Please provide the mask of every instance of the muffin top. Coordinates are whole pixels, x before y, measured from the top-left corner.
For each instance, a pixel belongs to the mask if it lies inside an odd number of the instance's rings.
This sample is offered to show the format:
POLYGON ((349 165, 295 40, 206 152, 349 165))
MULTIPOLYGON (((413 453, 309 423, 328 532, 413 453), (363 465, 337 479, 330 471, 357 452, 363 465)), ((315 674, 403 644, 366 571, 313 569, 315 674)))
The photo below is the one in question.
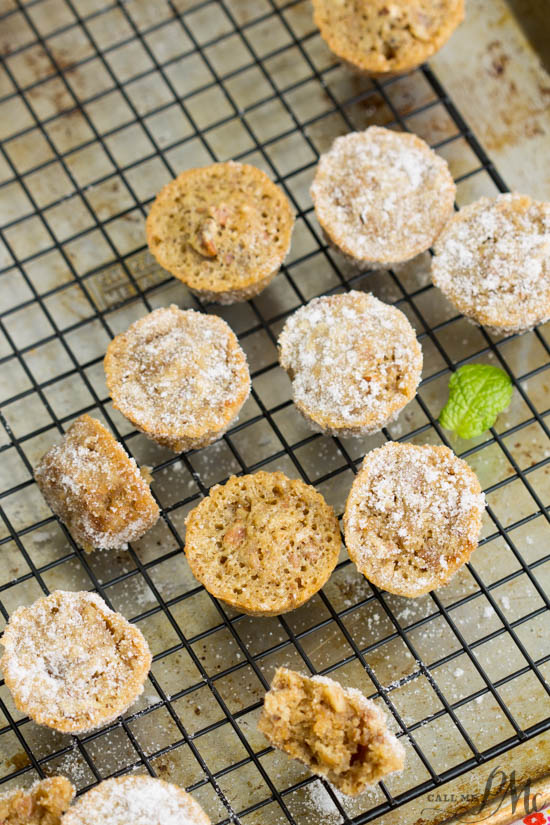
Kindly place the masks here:
POLYGON ((432 267, 432 281, 443 291, 460 312, 481 324, 500 332, 519 332, 527 330, 550 317, 550 203, 534 201, 528 196, 513 193, 500 195, 492 199, 484 197, 460 210, 450 221, 436 243, 432 267))
POLYGON ((96 593, 56 591, 49 596, 39 599, 31 606, 18 608, 11 616, 2 638, 5 650, 0 662, 5 680, 17 706, 37 722, 62 732, 85 732, 112 721, 140 695, 151 663, 151 654, 141 631, 119 614, 111 610, 96 593))
POLYGON ((189 310, 182 311, 173 305, 155 310, 130 326, 126 332, 115 337, 109 346, 104 361, 107 383, 114 405, 138 428, 156 440, 175 449, 185 449, 213 433, 223 433, 240 409, 250 392, 250 379, 245 355, 228 324, 217 316, 189 310))
POLYGON ((311 191, 317 217, 331 242, 352 259, 373 264, 390 264, 407 260, 430 247, 451 215, 456 189, 446 161, 431 150, 427 144, 414 134, 398 132, 371 125, 365 132, 352 133, 336 138, 330 150, 320 158, 311 191))
POLYGON ((156 823, 163 825, 210 825, 210 820, 199 805, 191 796, 178 786, 149 776, 135 775, 127 775, 103 781, 81 796, 65 815, 62 820, 62 825, 129 825, 152 825, 156 823))
POLYGON ((346 546, 353 561, 369 581, 392 593, 407 596, 418 596, 446 583, 477 547, 485 501, 477 477, 467 464, 445 446, 418 445, 390 442, 367 454, 360 471, 354 481, 347 501, 344 520, 346 546))
POLYGON ((464 18, 464 0, 360 0, 313 0, 315 21, 324 39, 335 54, 369 74, 376 75, 392 74, 410 70, 423 62, 441 47, 464 18))
POLYGON ((265 173, 253 166, 229 161, 183 172, 161 190, 152 206, 147 219, 147 238, 151 252, 162 266, 197 292, 224 293, 245 289, 276 272, 288 252, 294 219, 289 201, 283 191, 269 179, 265 173))
POLYGON ((300 606, 325 584, 336 564, 341 545, 338 521, 333 510, 315 489, 299 480, 290 479, 280 472, 270 473, 261 471, 254 474, 230 478, 226 484, 216 486, 187 517, 185 552, 193 574, 210 593, 243 612, 253 615, 278 615, 300 606))
POLYGON ((339 434, 361 434, 377 431, 396 415, 414 396, 420 379, 422 367, 422 353, 414 331, 404 314, 398 309, 380 301, 368 293, 353 291, 348 293, 316 298, 288 318, 279 339, 280 362, 292 380, 294 402, 303 414, 325 432, 339 434))

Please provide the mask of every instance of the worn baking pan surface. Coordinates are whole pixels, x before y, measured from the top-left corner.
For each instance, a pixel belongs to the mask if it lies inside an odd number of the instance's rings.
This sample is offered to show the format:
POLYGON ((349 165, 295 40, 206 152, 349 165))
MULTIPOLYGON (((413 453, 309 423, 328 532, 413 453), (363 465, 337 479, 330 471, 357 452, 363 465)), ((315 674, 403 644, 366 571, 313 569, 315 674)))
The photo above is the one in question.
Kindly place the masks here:
POLYGON ((494 338, 463 320, 428 282, 429 255, 392 271, 360 273, 323 244, 308 192, 318 156, 338 135, 376 123, 414 130, 447 158, 458 185, 458 204, 507 188, 442 87, 436 72, 452 74, 453 40, 429 68, 381 84, 355 75, 335 62, 313 27, 310 3, 303 0, 221 0, 213 1, 0 0, 0 218, 4 226, 0 238, 0 506, 0 605, 3 625, 14 608, 54 589, 94 589, 142 629, 156 657, 145 693, 122 721, 79 739, 58 735, 21 717, 0 682, 0 776, 3 789, 61 771, 82 790, 103 777, 135 768, 189 787, 215 822, 266 825, 384 821, 435 821, 479 796, 494 765, 534 780, 548 765, 550 714, 547 679, 550 669, 550 526, 544 508, 550 500, 548 409, 549 325, 520 337, 494 338), (279 618, 260 620, 236 615, 209 597, 191 576, 183 552, 185 515, 213 485, 233 473, 275 468, 315 484, 340 513, 362 455, 388 438, 451 445, 477 471, 489 501, 480 548, 447 588, 411 601, 373 590, 342 554, 341 564, 323 591, 300 610, 279 618), (182 168, 234 157, 258 165, 285 188, 298 217, 291 253, 282 272, 262 295, 246 305, 206 309, 221 314, 238 334, 253 373, 253 392, 236 425, 219 444, 178 457, 137 433, 110 405, 101 360, 110 338, 152 308, 170 303, 196 307, 185 288, 157 267, 144 249, 144 218, 155 192, 182 168), (292 406, 288 380, 277 365, 275 340, 287 315, 310 297, 348 287, 365 289, 403 309, 416 328, 424 351, 424 374, 418 397, 385 432, 371 438, 340 440, 311 434, 292 406), (293 761, 273 751, 255 728, 263 695, 276 665, 329 674, 377 699, 407 749, 406 769, 353 801, 340 796, 293 761), (32 479, 32 466, 78 414, 86 411, 104 420, 138 462, 153 465, 153 490, 163 510, 158 526, 124 552, 83 554, 48 510, 32 479), (469 359, 503 366, 515 382, 514 399, 493 430, 470 442, 453 439, 436 425, 451 369, 469 359))

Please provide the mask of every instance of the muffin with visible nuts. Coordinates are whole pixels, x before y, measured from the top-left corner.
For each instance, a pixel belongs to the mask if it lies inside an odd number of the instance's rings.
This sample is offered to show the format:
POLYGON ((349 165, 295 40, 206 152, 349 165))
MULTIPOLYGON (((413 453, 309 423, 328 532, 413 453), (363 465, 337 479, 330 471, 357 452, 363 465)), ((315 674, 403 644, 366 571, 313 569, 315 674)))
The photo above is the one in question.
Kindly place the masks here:
POLYGON ((321 156, 311 189, 316 215, 330 243, 353 261, 371 266, 392 264, 408 260, 431 247, 452 214, 456 188, 446 161, 432 150, 425 141, 413 134, 394 131, 372 125, 363 132, 357 132, 336 138, 330 150, 321 156))
POLYGON ((334 680, 321 676, 307 677, 286 668, 279 668, 265 697, 264 708, 258 724, 259 730, 264 733, 273 745, 308 766, 313 773, 323 776, 340 791, 349 795, 356 795, 388 774, 403 768, 405 755, 404 747, 387 728, 385 715, 379 707, 356 689, 344 688, 334 680))
POLYGON ((50 508, 67 526, 74 539, 88 552, 94 549, 117 549, 125 547, 127 543, 138 539, 155 524, 159 516, 159 509, 150 491, 148 481, 149 473, 139 470, 134 459, 129 457, 122 447, 99 421, 85 414, 73 422, 61 443, 52 447, 42 458, 35 470, 35 479, 50 508))
POLYGON ((371 76, 386 76, 412 71, 441 48, 464 18, 464 0, 370 0, 313 0, 315 22, 331 51, 355 68, 371 76))
POLYGON ((315 299, 289 317, 278 341, 280 362, 291 378, 294 402, 299 410, 312 427, 326 434, 345 436, 357 436, 376 432, 393 420, 415 395, 422 371, 422 352, 412 327, 401 310, 380 301, 370 294, 356 291, 315 299))
POLYGON ((62 776, 56 776, 35 782, 29 789, 17 789, 0 794, 0 824, 5 825, 60 825, 62 814, 66 811, 75 795, 75 788, 69 780, 62 776))
POLYGON ((345 541, 350 556, 360 572, 372 583, 394 594, 412 597, 424 594, 447 583, 477 547, 485 501, 478 479, 469 466, 446 447, 390 442, 367 454, 360 471, 354 480, 346 505, 344 520, 345 541))
POLYGON ((151 208, 146 223, 148 247, 162 267, 181 280, 202 300, 228 304, 248 299, 262 291, 277 273, 289 250, 294 218, 290 204, 284 192, 260 170, 250 165, 231 161, 185 171, 161 190, 151 208))
POLYGON ((527 196, 515 193, 500 195, 492 199, 484 197, 460 210, 450 221, 436 243, 432 266, 432 280, 463 315, 497 334, 523 333, 550 318, 550 203, 534 201, 527 196))
POLYGON ((330 576, 337 562, 341 544, 338 522, 333 510, 315 489, 301 481, 290 479, 280 472, 269 473, 261 471, 254 474, 230 478, 226 484, 213 487, 207 497, 187 516, 185 553, 193 574, 210 593, 240 611, 250 615, 271 616, 287 612, 300 606, 320 590, 330 576))
POLYGON ((126 332, 115 337, 108 347, 104 362, 107 385, 115 406, 140 430, 155 441, 176 451, 195 449, 205 446, 220 438, 236 418, 250 391, 250 379, 246 357, 233 332, 225 321, 217 316, 189 310, 183 311, 173 305, 155 310, 130 326, 126 332))

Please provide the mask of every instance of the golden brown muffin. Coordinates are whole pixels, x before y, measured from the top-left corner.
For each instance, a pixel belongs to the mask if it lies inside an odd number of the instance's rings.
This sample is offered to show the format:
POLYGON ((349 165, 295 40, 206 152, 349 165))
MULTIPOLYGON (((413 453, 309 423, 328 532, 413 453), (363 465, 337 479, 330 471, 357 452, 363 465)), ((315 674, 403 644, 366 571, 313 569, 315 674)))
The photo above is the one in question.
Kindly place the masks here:
POLYGON ((178 452, 203 447, 220 438, 236 418, 250 391, 250 378, 245 354, 227 323, 217 316, 189 310, 183 311, 172 305, 154 311, 132 324, 126 332, 115 337, 108 347, 104 362, 107 385, 115 406, 140 430, 157 442, 178 452))
POLYGON ((187 516, 185 552, 193 574, 211 594, 248 615, 271 616, 287 612, 301 606, 325 584, 336 565, 341 545, 338 521, 333 510, 315 489, 301 481, 288 478, 281 472, 270 473, 261 471, 254 474, 230 478, 226 484, 213 487, 207 497, 187 516))
POLYGON ((326 434, 345 436, 363 435, 378 431, 396 418, 402 409, 415 395, 422 371, 422 352, 413 329, 401 311, 380 301, 370 294, 352 290, 348 293, 317 298, 295 312, 286 322, 278 342, 281 365, 291 377, 294 403, 309 423, 326 434))
POLYGON ((69 780, 61 776, 57 776, 37 781, 29 789, 16 789, 0 795, 0 825, 60 825, 62 815, 67 809, 75 794, 75 788, 69 780))
POLYGON ((228 304, 248 299, 262 291, 277 273, 289 249, 294 219, 290 204, 283 191, 270 180, 264 172, 250 165, 229 161, 183 172, 161 190, 151 208, 147 221, 147 238, 150 250, 162 267, 181 280, 202 300, 228 304))
POLYGON ((313 773, 323 776, 344 794, 356 795, 391 772, 402 769, 405 757, 404 747, 387 728, 385 715, 379 707, 356 689, 344 688, 337 682, 326 677, 306 677, 284 667, 276 671, 270 690, 265 697, 264 708, 258 724, 259 729, 273 745, 308 766, 313 773))
POLYGON ((315 22, 332 52, 355 68, 371 76, 386 76, 412 71, 441 48, 464 18, 464 0, 368 0, 313 0, 315 22))
POLYGON ((367 454, 349 493, 344 518, 345 541, 350 556, 360 572, 372 583, 394 594, 412 597, 421 595, 447 583, 459 567, 465 563, 477 546, 485 502, 478 479, 469 466, 446 447, 389 442, 367 454))
POLYGON ((138 539, 158 521, 159 510, 144 476, 138 468, 134 459, 128 456, 122 446, 100 422, 85 413, 73 422, 60 444, 53 446, 43 457, 35 470, 35 479, 46 501, 54 513, 66 524, 74 539, 88 552, 95 548, 114 549, 125 547, 127 543, 138 539))
POLYGON ((29 607, 18 607, 11 616, 1 641, 5 650, 0 662, 6 684, 12 695, 17 708, 38 723, 62 732, 82 733, 109 723, 125 712, 143 691, 143 685, 151 664, 151 654, 141 631, 118 613, 113 612, 98 595, 88 592, 56 591, 49 596, 41 598, 29 607))
POLYGON ((62 820, 62 825, 157 825, 210 825, 210 819, 188 793, 176 785, 147 776, 135 775, 128 775, 105 780, 81 796, 65 815, 62 820))
POLYGON ((316 215, 330 243, 354 261, 366 263, 372 266, 403 262, 428 249, 433 243, 452 214, 456 188, 446 161, 435 153, 423 140, 413 134, 372 126, 362 132, 357 132, 336 138, 330 150, 321 156, 311 190, 316 215))
POLYGON ((534 201, 527 196, 514 193, 500 195, 492 199, 484 197, 460 210, 450 221, 436 243, 432 267, 432 280, 460 312, 470 319, 498 334, 519 333, 527 331, 550 318, 550 203, 534 201))

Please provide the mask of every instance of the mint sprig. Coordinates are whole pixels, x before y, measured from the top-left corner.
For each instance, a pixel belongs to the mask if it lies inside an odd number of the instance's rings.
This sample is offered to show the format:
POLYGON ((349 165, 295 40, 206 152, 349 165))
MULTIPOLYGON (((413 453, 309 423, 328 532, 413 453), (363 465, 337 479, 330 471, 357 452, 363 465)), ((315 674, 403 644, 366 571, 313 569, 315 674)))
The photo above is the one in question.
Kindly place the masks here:
POLYGON ((480 435, 495 423, 498 414, 508 407, 513 393, 513 385, 508 375, 498 367, 482 364, 468 364, 459 368, 449 379, 449 397, 439 416, 439 422, 443 428, 454 431, 461 438, 470 439, 480 435))

